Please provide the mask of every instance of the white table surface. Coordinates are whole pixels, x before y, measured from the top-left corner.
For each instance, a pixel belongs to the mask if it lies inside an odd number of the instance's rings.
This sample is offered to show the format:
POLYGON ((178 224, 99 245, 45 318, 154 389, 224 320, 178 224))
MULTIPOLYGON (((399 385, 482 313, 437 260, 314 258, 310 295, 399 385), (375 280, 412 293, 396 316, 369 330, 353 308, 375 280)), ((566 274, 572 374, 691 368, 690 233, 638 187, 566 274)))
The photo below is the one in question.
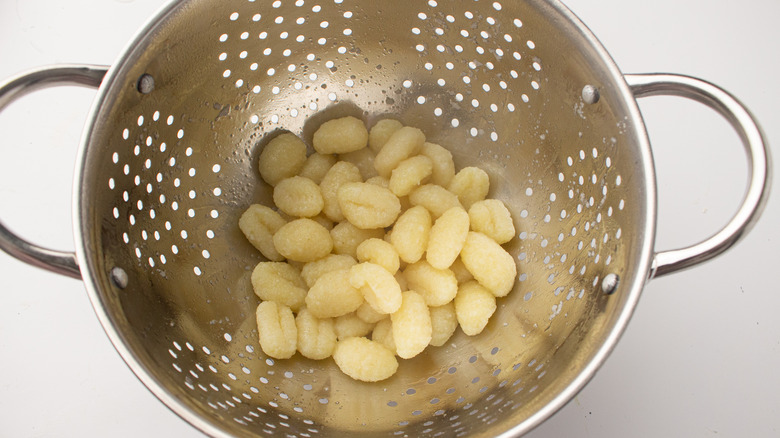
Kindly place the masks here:
MULTIPOLYGON (((780 435, 780 298, 776 278, 780 264, 780 204, 774 195, 758 225, 738 246, 708 264, 650 282, 622 341, 591 383, 567 406, 528 436, 535 437, 714 437, 767 437, 780 435)), ((93 312, 81 282, 43 272, 0 253, 0 437, 196 437, 203 436, 155 399, 126 367, 105 336, 93 312)), ((723 0, 570 0, 566 3, 596 34, 624 72, 672 71, 702 77, 726 88, 748 105, 762 124, 770 144, 780 144, 780 84, 778 73, 780 1, 768 0, 727 1, 723 0)), ((675 98, 656 98, 640 101, 653 144, 659 183, 659 220, 657 250, 684 245, 714 233, 735 211, 746 185, 746 161, 736 136, 722 119, 702 106, 675 98)), ((58 89, 39 92, 10 107, 0 118, 0 201, 2 222, 31 240, 54 248, 73 248, 70 212, 72 165, 80 134, 94 91, 83 89, 58 89)), ((77 62, 111 64, 129 39, 161 5, 160 0, 1 0, 0 5, 0 78, 43 64, 77 62)))

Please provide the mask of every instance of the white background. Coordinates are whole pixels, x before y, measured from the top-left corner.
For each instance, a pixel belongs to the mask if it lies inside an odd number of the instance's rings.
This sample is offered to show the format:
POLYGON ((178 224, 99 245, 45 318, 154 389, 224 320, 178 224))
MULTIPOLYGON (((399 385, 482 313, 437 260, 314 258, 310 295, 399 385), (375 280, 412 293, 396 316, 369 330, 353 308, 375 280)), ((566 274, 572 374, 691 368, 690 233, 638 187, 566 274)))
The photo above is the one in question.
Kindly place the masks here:
MULTIPOLYGON (((529 435, 534 438, 560 437, 779 436, 780 424, 780 317, 780 298, 776 280, 780 266, 780 204, 774 195, 757 227, 738 246, 710 263, 648 283, 636 313, 618 347, 590 384, 565 408, 529 435)), ((0 253, 0 437, 168 437, 201 437, 150 394, 126 367, 105 336, 93 312, 81 282, 43 272, 0 253)), ((770 143, 780 144, 778 57, 780 2, 773 0, 728 1, 722 0, 570 0, 566 3, 598 36, 624 72, 669 71, 699 76, 723 86, 741 99, 761 121, 770 143)), ((675 98, 654 98, 640 101, 653 145, 659 182, 658 250, 689 244, 716 231, 735 211, 746 185, 746 161, 736 136, 722 119, 706 108, 675 98)), ((39 92, 10 107, 0 117, 0 217, 6 225, 33 241, 55 248, 73 248, 70 204, 73 163, 80 134, 94 91, 83 89, 61 89, 39 92)), ((161 5, 160 0, 24 0, 0 0, 0 78, 43 64, 73 62, 111 64, 138 29, 161 5)))

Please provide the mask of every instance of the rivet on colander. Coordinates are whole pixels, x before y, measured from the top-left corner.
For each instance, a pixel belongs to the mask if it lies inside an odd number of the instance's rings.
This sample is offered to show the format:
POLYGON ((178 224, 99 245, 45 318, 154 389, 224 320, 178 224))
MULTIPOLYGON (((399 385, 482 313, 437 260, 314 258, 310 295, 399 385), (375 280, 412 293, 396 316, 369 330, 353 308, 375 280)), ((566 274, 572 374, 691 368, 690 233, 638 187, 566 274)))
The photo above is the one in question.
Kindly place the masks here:
POLYGON ((121 289, 123 289, 127 287, 129 280, 128 276, 125 270, 119 267, 114 267, 110 273, 110 277, 112 281, 115 285, 121 289))
POLYGON ((585 85, 582 90, 582 98, 584 102, 590 104, 594 104, 598 102, 600 98, 600 94, 597 88, 592 85, 585 85))
POLYGON ((139 92, 143 94, 147 94, 151 93, 154 89, 155 85, 155 80, 151 75, 147 74, 142 74, 137 83, 137 88, 139 92))
POLYGON ((613 273, 605 276, 603 280, 601 285, 603 293, 609 295, 615 292, 617 288, 619 281, 619 276, 613 273))

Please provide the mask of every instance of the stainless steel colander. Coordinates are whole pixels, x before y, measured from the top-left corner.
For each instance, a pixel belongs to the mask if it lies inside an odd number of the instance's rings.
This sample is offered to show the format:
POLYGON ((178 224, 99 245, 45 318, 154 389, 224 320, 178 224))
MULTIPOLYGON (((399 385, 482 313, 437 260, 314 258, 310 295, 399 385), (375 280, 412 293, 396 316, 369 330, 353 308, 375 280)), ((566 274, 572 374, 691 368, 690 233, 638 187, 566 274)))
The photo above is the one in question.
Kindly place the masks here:
POLYGON ((697 264, 726 250, 757 220, 768 191, 769 168, 761 132, 747 112, 732 96, 701 80, 673 75, 623 76, 589 30, 557 1, 392 2, 343 0, 215 1, 196 0, 172 4, 151 21, 112 67, 64 66, 45 68, 11 79, 0 87, 0 107, 41 86, 72 83, 101 87, 81 144, 74 190, 75 255, 31 245, 0 225, 0 248, 30 263, 84 280, 97 313, 112 342, 135 373, 164 403, 199 429, 212 436, 404 436, 519 435, 538 424, 573 397, 601 365, 625 327, 647 279, 697 264), (308 140, 321 121, 350 113, 370 123, 388 114, 425 131, 429 138, 453 151, 458 168, 476 164, 491 174, 492 197, 504 200, 512 212, 520 235, 508 248, 519 264, 519 279, 483 334, 472 338, 459 333, 446 345, 402 363, 397 376, 371 385, 350 380, 331 361, 271 360, 258 349, 249 272, 261 258, 239 232, 236 221, 247 205, 272 199, 255 171, 264 136, 285 128, 308 140), (634 97, 667 93, 693 98, 721 112, 740 134, 749 156, 750 182, 742 207, 724 229, 706 241, 681 250, 654 253, 655 182, 649 143, 634 97))

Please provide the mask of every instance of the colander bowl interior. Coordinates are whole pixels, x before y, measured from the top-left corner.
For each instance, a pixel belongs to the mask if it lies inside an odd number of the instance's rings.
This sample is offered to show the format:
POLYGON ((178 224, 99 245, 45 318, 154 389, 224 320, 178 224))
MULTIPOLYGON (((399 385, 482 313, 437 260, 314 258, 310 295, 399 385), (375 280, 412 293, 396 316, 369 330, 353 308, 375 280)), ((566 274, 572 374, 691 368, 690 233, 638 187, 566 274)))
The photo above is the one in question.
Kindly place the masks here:
POLYGON ((618 69, 588 30, 559 2, 534 0, 520 2, 352 1, 193 1, 170 5, 143 29, 110 71, 101 88, 81 148, 77 203, 78 255, 89 293, 107 333, 129 366, 158 397, 190 423, 212 436, 487 436, 525 432, 561 407, 592 376, 622 332, 648 275, 654 229, 654 183, 647 137, 634 101, 618 69), (470 338, 459 331, 447 344, 402 362, 397 375, 374 384, 356 382, 343 375, 331 360, 312 361, 297 355, 285 361, 267 358, 258 347, 254 313, 257 302, 248 277, 261 258, 237 228, 238 217, 250 203, 271 203, 271 190, 257 174, 257 158, 267 138, 285 129, 310 142, 313 132, 326 119, 345 115, 358 116, 369 125, 386 116, 423 129, 428 139, 452 150, 457 168, 478 165, 491 176, 490 197, 503 200, 511 212, 519 235, 506 247, 517 262, 519 275, 512 294, 498 300, 498 310, 482 335, 470 338), (620 279, 616 293, 604 294, 601 282, 612 273, 620 279), (585 86, 598 90, 598 99, 582 98, 585 86))

